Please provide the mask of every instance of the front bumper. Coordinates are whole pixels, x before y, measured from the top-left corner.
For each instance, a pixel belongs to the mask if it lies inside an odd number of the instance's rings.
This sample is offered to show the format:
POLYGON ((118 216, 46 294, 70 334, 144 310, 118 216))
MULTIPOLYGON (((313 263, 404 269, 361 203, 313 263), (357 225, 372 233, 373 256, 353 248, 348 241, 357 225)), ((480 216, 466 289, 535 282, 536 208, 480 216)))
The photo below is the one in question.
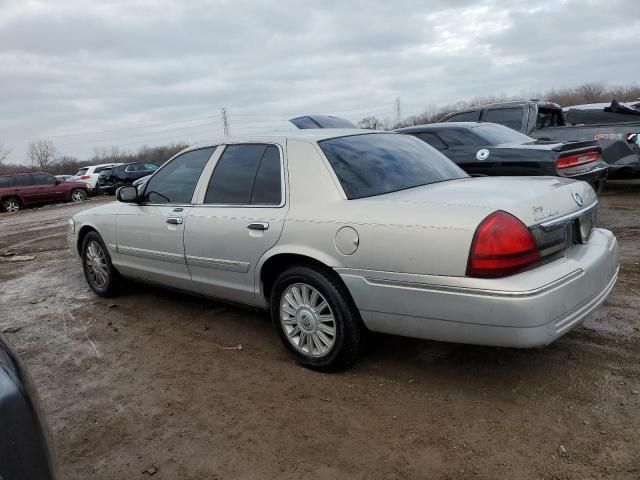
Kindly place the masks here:
POLYGON ((426 339, 473 344, 523 348, 547 345, 579 324, 604 301, 614 285, 618 275, 619 253, 617 241, 610 231, 595 228, 587 244, 574 246, 565 257, 535 269, 502 279, 477 279, 466 277, 444 277, 342 269, 337 270, 351 293, 366 326, 373 331, 426 339))

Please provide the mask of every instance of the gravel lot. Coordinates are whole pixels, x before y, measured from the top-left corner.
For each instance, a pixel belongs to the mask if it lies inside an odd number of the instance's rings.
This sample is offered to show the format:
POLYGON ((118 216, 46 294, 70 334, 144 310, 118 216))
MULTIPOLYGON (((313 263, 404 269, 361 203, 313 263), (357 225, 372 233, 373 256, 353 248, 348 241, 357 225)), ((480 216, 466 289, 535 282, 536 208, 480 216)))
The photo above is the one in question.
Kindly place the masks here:
POLYGON ((616 232, 623 254, 620 278, 608 302, 583 325, 546 349, 516 350, 455 345, 376 335, 363 359, 350 372, 328 375, 308 371, 295 364, 280 344, 265 314, 143 286, 133 286, 129 294, 110 300, 99 299, 86 286, 79 260, 66 249, 66 220, 77 211, 107 200, 101 197, 81 205, 66 205, 23 211, 15 215, 0 214, 0 254, 36 255, 34 260, 0 263, 0 328, 21 327, 17 333, 8 334, 31 373, 51 429, 62 479, 145 479, 188 479, 350 478, 423 479, 636 479, 640 478, 640 183, 611 185, 601 197, 601 225, 616 232), (226 350, 223 346, 242 344, 242 350, 226 350))

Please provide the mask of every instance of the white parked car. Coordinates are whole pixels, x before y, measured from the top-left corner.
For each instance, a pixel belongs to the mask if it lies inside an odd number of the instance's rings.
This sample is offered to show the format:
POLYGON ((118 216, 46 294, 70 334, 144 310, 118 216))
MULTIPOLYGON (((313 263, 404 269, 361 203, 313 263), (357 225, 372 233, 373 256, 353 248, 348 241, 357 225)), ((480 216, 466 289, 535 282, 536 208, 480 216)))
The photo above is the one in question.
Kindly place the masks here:
POLYGON ((546 345, 573 328, 604 301, 617 279, 619 257, 617 240, 610 231, 594 227, 598 203, 593 189, 586 183, 558 177, 470 177, 440 153, 417 138, 393 133, 358 130, 307 130, 279 136, 245 138, 184 150, 156 171, 141 190, 123 186, 117 192, 118 202, 79 212, 70 220, 68 242, 81 259, 88 285, 100 296, 114 295, 123 277, 268 309, 286 346, 305 367, 328 370, 343 367, 355 361, 365 329, 420 338, 496 346, 527 347, 546 345))
POLYGON ((85 167, 80 168, 74 177, 74 180, 84 182, 90 185, 94 189, 96 189, 99 176, 100 173, 104 170, 111 168, 112 166, 121 165, 121 163, 113 163, 111 164, 104 164, 85 167))

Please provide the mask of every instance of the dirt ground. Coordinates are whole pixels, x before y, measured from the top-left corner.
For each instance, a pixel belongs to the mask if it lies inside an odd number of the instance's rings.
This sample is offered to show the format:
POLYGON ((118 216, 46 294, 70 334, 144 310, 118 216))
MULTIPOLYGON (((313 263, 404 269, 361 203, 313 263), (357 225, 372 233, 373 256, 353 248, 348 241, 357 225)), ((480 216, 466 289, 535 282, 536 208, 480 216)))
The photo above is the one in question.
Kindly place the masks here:
POLYGON ((265 314, 137 285, 128 294, 106 301, 95 296, 86 285, 79 261, 66 249, 66 220, 74 213, 104 200, 23 211, 16 215, 0 214, 0 251, 37 257, 32 261, 0 263, 0 328, 22 327, 8 336, 33 376, 52 433, 61 479, 147 479, 194 479, 349 478, 422 479, 640 479, 640 183, 614 185, 601 195, 601 225, 615 231, 622 248, 621 276, 609 300, 585 324, 545 349, 517 350, 456 345, 377 335, 361 361, 349 372, 326 375, 301 368, 285 353, 265 314), (243 350, 224 350, 222 346, 241 344, 243 350))

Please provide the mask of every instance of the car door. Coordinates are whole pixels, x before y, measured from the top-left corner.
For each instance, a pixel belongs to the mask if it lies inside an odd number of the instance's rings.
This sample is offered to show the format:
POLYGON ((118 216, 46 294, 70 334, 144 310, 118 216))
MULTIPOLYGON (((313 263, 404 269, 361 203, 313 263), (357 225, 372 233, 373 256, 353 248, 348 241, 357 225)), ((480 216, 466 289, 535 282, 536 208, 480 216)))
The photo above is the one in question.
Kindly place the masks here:
POLYGON ((145 280, 187 290, 192 290, 191 278, 185 259, 183 238, 185 219, 191 209, 195 189, 204 168, 216 147, 209 147, 186 152, 170 160, 146 185, 138 204, 124 204, 116 218, 116 249, 118 253, 117 267, 122 269, 122 273, 145 280))
POLYGON ((35 204, 41 201, 39 186, 34 183, 33 174, 16 174, 14 178, 14 185, 16 193, 24 204, 35 204))
POLYGON ((54 176, 43 173, 35 173, 31 175, 34 189, 34 193, 37 197, 37 202, 50 202, 61 201, 65 199, 65 192, 64 188, 60 187, 60 184, 54 176))
POLYGON ((197 203, 190 211, 186 220, 184 244, 186 257, 194 285, 200 293, 230 300, 256 304, 255 267, 262 255, 276 244, 282 232, 287 209, 285 198, 285 171, 283 149, 280 145, 261 143, 227 145, 218 157, 212 159, 212 174, 197 203))

